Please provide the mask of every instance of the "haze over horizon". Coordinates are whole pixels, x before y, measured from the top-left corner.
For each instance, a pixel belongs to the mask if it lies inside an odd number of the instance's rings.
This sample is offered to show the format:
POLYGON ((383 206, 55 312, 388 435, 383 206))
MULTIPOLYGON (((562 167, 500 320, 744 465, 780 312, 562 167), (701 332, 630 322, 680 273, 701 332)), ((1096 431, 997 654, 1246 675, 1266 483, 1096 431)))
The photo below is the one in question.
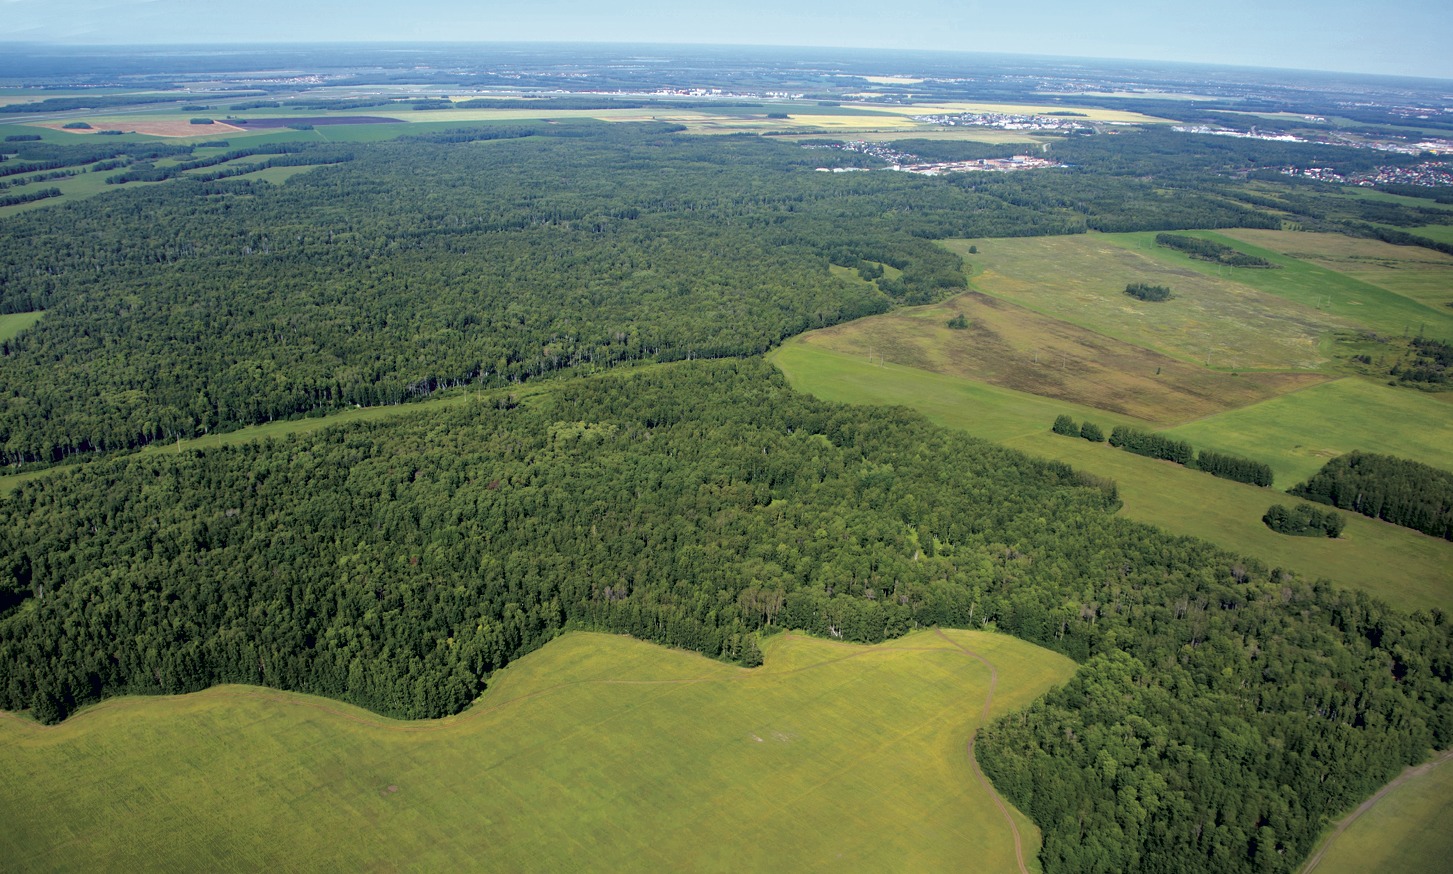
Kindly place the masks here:
POLYGON ((724 9, 687 11, 659 0, 628 0, 605 7, 582 0, 542 0, 527 7, 462 0, 348 0, 254 0, 243 8, 185 0, 0 0, 0 42, 120 45, 238 43, 387 42, 558 42, 745 45, 979 52, 1198 63, 1453 79, 1453 54, 1446 49, 1453 32, 1453 7, 1438 0, 1413 0, 1383 8, 1355 0, 1233 0, 1193 8, 1153 0, 1130 0, 1110 7, 1089 7, 1066 0, 1044 0, 1027 13, 1022 7, 978 1, 908 0, 887 6, 867 0, 798 0, 789 4, 744 0, 724 9))

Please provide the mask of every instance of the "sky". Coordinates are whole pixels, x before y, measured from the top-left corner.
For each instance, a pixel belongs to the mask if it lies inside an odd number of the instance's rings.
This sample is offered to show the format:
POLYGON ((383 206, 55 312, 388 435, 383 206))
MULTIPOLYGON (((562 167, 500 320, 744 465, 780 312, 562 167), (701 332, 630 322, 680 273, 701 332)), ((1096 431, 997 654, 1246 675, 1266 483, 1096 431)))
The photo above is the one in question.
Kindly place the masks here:
POLYGON ((0 0, 0 41, 127 44, 227 42, 606 42, 821 46, 966 51, 1174 61, 1431 77, 1453 79, 1453 2, 1446 0, 1213 0, 1172 3, 1161 0, 1037 0, 1033 3, 974 0, 738 0, 700 5, 675 0, 322 0, 0 0))

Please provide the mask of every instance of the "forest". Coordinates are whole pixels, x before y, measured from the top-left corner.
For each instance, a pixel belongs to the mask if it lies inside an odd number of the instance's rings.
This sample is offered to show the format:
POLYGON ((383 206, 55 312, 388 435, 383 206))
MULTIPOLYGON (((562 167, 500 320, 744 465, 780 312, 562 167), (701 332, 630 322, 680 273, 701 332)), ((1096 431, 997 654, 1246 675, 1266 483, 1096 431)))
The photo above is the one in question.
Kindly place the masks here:
MULTIPOLYGON (((748 665, 760 662, 759 636, 787 628, 863 643, 934 625, 995 629, 1061 652, 1083 665, 1072 684, 986 730, 974 749, 993 784, 1041 826, 1046 871, 1293 871, 1326 823, 1453 736, 1453 630, 1442 613, 1403 614, 1361 595, 1116 517, 1116 484, 939 428, 907 410, 835 406, 795 392, 757 355, 800 331, 950 296, 965 286, 964 264, 935 239, 1280 225, 1289 218, 1346 228, 1387 213, 1307 186, 1248 178, 1250 170, 1323 149, 1171 136, 1150 130, 1055 144, 1068 172, 925 177, 902 173, 816 173, 819 167, 873 167, 867 157, 755 136, 690 137, 673 126, 559 122, 435 131, 406 140, 200 156, 189 146, 6 144, 16 161, 70 167, 113 160, 159 184, 114 183, 106 193, 0 221, 0 313, 45 312, 36 324, 0 344, 0 461, 17 469, 85 458, 90 463, 27 483, 0 504, 0 705, 52 723, 110 695, 184 692, 235 681, 322 694, 405 719, 455 714, 475 700, 497 670, 568 628, 614 631, 748 665), (403 403, 467 388, 460 404, 226 448, 124 455, 138 446, 350 407, 403 403), (227 155, 322 166, 279 183, 195 175, 228 172, 227 155)), ((1111 444, 1245 481, 1270 480, 1266 465, 1117 426, 1111 444)), ((1099 443, 1101 428, 1063 415, 1053 430, 1099 443)), ((1422 207, 1397 207, 1397 228, 1427 225, 1422 207)))
MULTIPOLYGON (((957 258, 929 241, 945 237, 1074 233, 1093 227, 1163 227, 1265 224, 1266 219, 1207 196, 1163 197, 1146 180, 1086 179, 1067 183, 928 178, 886 173, 819 174, 824 153, 755 137, 700 140, 665 127, 584 123, 440 133, 397 143, 289 150, 271 161, 335 163, 276 186, 244 180, 176 178, 157 186, 16 216, 0 228, 0 312, 47 311, 40 325, 0 349, 0 462, 44 463, 349 406, 399 403, 457 385, 498 386, 570 368, 762 352, 789 335, 907 303, 936 301, 965 283, 957 258), (831 276, 828 265, 858 266, 869 261, 892 265, 902 274, 853 285, 831 276), (1095 193, 1081 201, 1049 185, 1095 193)), ((115 179, 175 176, 173 170, 133 168, 115 179)), ((90 160, 125 153, 85 146, 90 160)), ((210 167, 222 156, 183 163, 194 169, 210 167)), ((55 145, 17 144, 51 156, 55 145)))
POLYGON ((786 627, 852 641, 875 641, 926 625, 995 628, 1067 654, 1085 664, 1072 686, 992 727, 976 748, 995 785, 1043 826, 1048 870, 1290 871, 1330 816, 1358 800, 1429 749, 1453 742, 1453 636, 1444 616, 1398 614, 1361 595, 1311 584, 1195 541, 1115 518, 1115 497, 1060 464, 1041 462, 931 425, 905 411, 833 406, 793 392, 761 361, 684 362, 564 382, 515 403, 506 395, 375 424, 223 449, 102 461, 26 485, 0 508, 4 588, 14 606, 0 622, 0 705, 53 721, 104 695, 185 692, 221 682, 255 683, 334 696, 395 716, 420 717, 455 713, 475 698, 492 672, 567 627, 612 630, 749 664, 761 658, 752 635, 786 627))
POLYGON ((1294 495, 1413 529, 1437 537, 1453 540, 1453 474, 1412 460, 1365 452, 1351 452, 1331 460, 1309 480, 1288 490, 1294 495))

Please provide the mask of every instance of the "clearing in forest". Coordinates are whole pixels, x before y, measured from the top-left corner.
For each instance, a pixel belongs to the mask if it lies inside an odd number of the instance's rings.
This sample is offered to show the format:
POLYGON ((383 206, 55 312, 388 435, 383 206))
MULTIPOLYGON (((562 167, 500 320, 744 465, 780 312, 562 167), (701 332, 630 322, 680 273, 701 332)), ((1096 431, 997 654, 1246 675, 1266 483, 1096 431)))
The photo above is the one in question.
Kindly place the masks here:
MULTIPOLYGON (((334 701, 252 687, 222 687, 186 696, 112 699, 51 728, 0 715, 0 854, 10 870, 282 868, 290 869, 693 870, 951 870, 971 859, 983 870, 1018 871, 1010 822, 978 779, 965 747, 982 720, 1019 709, 1074 672, 1071 660, 1013 638, 978 631, 921 632, 871 647, 780 634, 764 641, 765 666, 747 670, 619 636, 581 633, 565 635, 496 675, 482 699, 460 717, 401 723, 334 701)), ((1010 808, 1029 868, 1037 868, 1038 829, 1010 808)))
POLYGON ((993 385, 1108 411, 1163 425, 1185 422, 1264 400, 1325 380, 1322 375, 1307 373, 1224 373, 1148 350, 977 292, 968 292, 939 305, 905 309, 808 333, 801 342, 853 355, 868 356, 926 371, 978 380, 993 385), (954 330, 946 323, 961 314, 968 327, 954 330))
POLYGON ((1353 328, 1353 322, 1252 287, 1242 275, 1281 271, 1213 267, 1204 273, 1193 260, 1174 252, 1180 263, 1128 248, 1136 235, 1085 234, 1072 236, 947 242, 972 265, 974 288, 1088 330, 1188 362, 1230 372, 1256 369, 1317 370, 1328 360, 1320 347, 1323 336, 1353 328), (1171 300, 1153 303, 1138 301, 1123 294, 1130 283, 1167 286, 1175 295, 1171 300), (1228 272, 1226 276, 1214 275, 1216 269, 1228 272), (971 242, 980 251, 969 254, 971 242))

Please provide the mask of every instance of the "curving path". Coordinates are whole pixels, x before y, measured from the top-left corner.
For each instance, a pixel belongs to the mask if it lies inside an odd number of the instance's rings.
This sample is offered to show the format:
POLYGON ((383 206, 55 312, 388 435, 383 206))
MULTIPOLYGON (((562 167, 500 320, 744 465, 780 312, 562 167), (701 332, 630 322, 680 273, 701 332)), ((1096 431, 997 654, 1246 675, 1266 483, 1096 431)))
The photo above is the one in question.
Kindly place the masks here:
MULTIPOLYGON (((969 739, 966 749, 970 765, 976 778, 1004 817, 1012 835, 1015 851, 1016 860, 1020 874, 1030 874, 1025 862, 1021 835, 1013 818, 1003 800, 981 771, 974 753, 977 731, 969 739)), ((997 682, 997 669, 995 665, 974 651, 970 650, 948 637, 941 629, 937 629, 937 634, 950 645, 987 666, 990 672, 989 688, 985 698, 980 717, 981 724, 987 723, 997 682)))
POLYGON ((1424 775, 1453 758, 1453 748, 1444 751, 1430 761, 1408 768, 1341 820, 1308 860, 1301 870, 1301 874, 1308 874, 1318 867, 1324 856, 1346 829, 1385 798, 1392 791, 1408 781, 1424 775))

